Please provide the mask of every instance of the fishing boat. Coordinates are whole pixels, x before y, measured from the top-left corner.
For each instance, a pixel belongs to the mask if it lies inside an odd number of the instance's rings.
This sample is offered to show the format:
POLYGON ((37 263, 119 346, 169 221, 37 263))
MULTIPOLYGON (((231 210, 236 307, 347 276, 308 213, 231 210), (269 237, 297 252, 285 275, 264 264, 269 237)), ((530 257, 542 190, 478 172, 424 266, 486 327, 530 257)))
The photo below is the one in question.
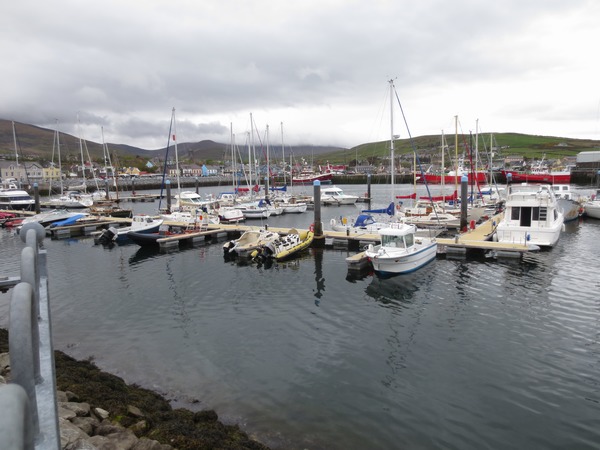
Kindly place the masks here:
POLYGON ((298 231, 296 228, 291 229, 289 233, 261 246, 260 248, 253 251, 251 255, 254 260, 265 260, 272 259, 279 261, 291 258, 303 250, 308 248, 312 244, 314 237, 314 228, 312 224, 309 230, 298 231))
POLYGON ((377 245, 369 244, 365 254, 371 263, 376 274, 380 276, 386 276, 409 273, 417 270, 435 259, 437 252, 437 241, 433 238, 416 236, 417 226, 403 223, 391 223, 389 227, 382 228, 378 231, 381 243, 377 245))
POLYGON ((506 170, 502 170, 501 173, 506 179, 511 178, 512 182, 519 183, 523 182, 538 183, 566 184, 570 184, 571 176, 570 170, 552 171, 544 164, 545 154, 540 161, 528 171, 506 170))
POLYGON ((224 254, 230 256, 238 256, 243 258, 250 256, 252 252, 260 248, 261 246, 266 245, 280 237, 278 233, 270 231, 265 228, 260 228, 258 229, 251 229, 244 232, 238 239, 230 240, 223 245, 224 254))
POLYGON ((507 243, 531 244, 543 247, 552 247, 557 243, 564 223, 564 217, 558 206, 557 199, 551 186, 544 184, 523 183, 510 185, 508 189, 504 216, 497 226, 494 240, 507 243))
POLYGON ((130 226, 118 228, 114 227, 109 227, 93 237, 95 244, 108 245, 115 243, 122 244, 130 242, 130 237, 128 233, 133 231, 141 234, 157 232, 165 220, 162 218, 156 217, 143 214, 133 215, 132 221, 130 226))

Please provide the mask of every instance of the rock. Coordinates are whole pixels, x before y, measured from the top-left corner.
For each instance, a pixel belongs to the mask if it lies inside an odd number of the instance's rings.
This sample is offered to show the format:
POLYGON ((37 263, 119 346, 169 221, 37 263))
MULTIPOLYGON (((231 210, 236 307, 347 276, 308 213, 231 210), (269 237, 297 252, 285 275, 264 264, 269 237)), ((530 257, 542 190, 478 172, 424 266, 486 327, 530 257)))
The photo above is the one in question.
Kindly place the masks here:
POLYGON ((100 420, 104 420, 108 418, 110 416, 109 412, 101 408, 95 408, 94 407, 93 412, 100 420))
POLYGON ((61 419, 67 420, 69 421, 74 418, 78 416, 77 415, 73 410, 62 407, 59 403, 58 408, 58 417, 61 419))
POLYGON ((88 439, 89 437, 86 433, 66 419, 59 418, 59 426, 61 446, 62 449, 66 449, 69 445, 73 445, 78 439, 88 439))
POLYGON ((64 450, 98 450, 98 447, 93 444, 89 440, 80 438, 71 444, 67 445, 67 447, 64 447, 64 450))
POLYGON ((100 423, 95 418, 91 417, 76 417, 69 420, 87 434, 91 436, 94 432, 94 430, 98 427, 100 423))
POLYGON ((0 375, 6 375, 6 374, 10 367, 10 358, 9 353, 1 353, 0 356, 0 375))
POLYGON ((128 405, 127 409, 129 414, 136 417, 145 417, 145 416, 141 411, 140 409, 135 406, 131 405, 128 405))
POLYGON ((79 401, 79 397, 74 393, 70 391, 66 391, 65 393, 69 402, 77 402, 79 401))
POLYGON ((120 450, 130 450, 137 443, 138 439, 132 431, 126 430, 116 433, 110 434, 106 436, 111 442, 115 444, 116 448, 120 450))
POLYGON ((116 449, 113 442, 105 436, 104 436, 97 435, 93 436, 88 439, 88 443, 92 444, 96 449, 109 450, 116 449))
POLYGON ((58 406, 63 408, 69 410, 73 411, 77 416, 82 417, 90 415, 90 405, 87 403, 66 402, 61 402, 58 406))
POLYGON ((63 391, 57 391, 57 400, 59 403, 64 402, 66 402, 65 403, 69 401, 67 396, 65 392, 63 391))
POLYGON ((98 435, 107 436, 107 435, 117 433, 125 430, 125 428, 120 425, 108 422, 109 421, 103 421, 98 427, 96 430, 96 434, 98 435))
POLYGON ((165 444, 161 444, 157 441, 142 437, 137 442, 132 448, 131 450, 172 450, 173 447, 165 444))
POLYGON ((147 424, 146 420, 142 420, 138 422, 127 428, 136 434, 136 435, 140 435, 147 431, 148 427, 148 422, 147 424))

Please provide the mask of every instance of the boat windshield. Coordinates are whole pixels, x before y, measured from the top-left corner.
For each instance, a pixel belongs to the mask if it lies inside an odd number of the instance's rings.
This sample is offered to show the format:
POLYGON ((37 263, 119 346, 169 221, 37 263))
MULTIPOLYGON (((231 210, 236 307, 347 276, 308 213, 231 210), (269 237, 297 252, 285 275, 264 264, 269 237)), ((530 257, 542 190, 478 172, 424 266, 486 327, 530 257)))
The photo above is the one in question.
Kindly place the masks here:
POLYGON ((409 247, 413 245, 413 235, 400 236, 388 235, 382 235, 382 246, 387 247, 405 248, 409 247))

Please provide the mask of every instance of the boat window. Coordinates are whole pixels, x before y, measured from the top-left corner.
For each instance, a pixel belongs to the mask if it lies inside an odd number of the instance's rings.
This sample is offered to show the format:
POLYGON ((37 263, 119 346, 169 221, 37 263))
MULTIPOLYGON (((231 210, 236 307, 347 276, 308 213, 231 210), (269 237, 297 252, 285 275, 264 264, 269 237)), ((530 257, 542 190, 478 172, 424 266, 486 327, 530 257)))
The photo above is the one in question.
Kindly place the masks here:
POLYGON ((532 210, 532 220, 535 221, 539 221, 540 212, 540 208, 538 207, 533 207, 532 210))
POLYGON ((516 207, 512 207, 511 210, 511 220, 519 220, 520 216, 520 208, 516 207))
POLYGON ((407 249, 408 247, 412 247, 414 244, 414 236, 413 234, 409 234, 405 236, 406 245, 407 249))

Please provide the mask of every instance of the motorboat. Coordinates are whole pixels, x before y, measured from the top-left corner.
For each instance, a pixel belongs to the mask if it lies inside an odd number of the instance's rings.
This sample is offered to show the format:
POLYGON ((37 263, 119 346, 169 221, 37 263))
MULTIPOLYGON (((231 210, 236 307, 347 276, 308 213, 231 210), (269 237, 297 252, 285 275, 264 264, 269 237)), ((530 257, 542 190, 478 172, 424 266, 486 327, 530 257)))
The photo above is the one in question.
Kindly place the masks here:
POLYGON ((128 233, 132 231, 141 234, 157 232, 165 220, 162 218, 143 214, 133 215, 132 221, 130 226, 118 228, 114 227, 109 227, 94 237, 95 244, 109 245, 113 243, 122 244, 130 241, 130 236, 128 233))
POLYGON ((382 228, 378 231, 381 243, 377 245, 369 244, 365 253, 371 263, 376 274, 380 276, 388 276, 413 272, 435 259, 437 252, 437 241, 433 238, 416 236, 417 226, 403 223, 391 223, 388 227, 382 228))
POLYGON ((509 185, 508 189, 504 216, 497 227, 494 239, 499 242, 537 245, 541 247, 553 247, 557 242, 564 225, 564 217, 559 207, 554 191, 550 185, 522 183, 509 185))
POLYGON ((558 206, 564 217, 564 223, 578 219, 583 213, 583 207, 580 199, 570 188, 570 184, 554 184, 552 187, 557 198, 558 206))
POLYGON ((321 205, 346 205, 355 204, 359 197, 354 195, 345 194, 342 189, 336 186, 329 186, 321 189, 321 205))
POLYGON ((48 226, 55 222, 59 222, 80 215, 81 213, 65 210, 67 209, 56 209, 54 210, 42 212, 26 218, 22 221, 21 225, 24 225, 28 223, 32 223, 36 222, 41 224, 44 228, 48 226))
POLYGON ((223 246, 223 248, 225 255, 244 257, 249 257, 253 251, 264 245, 266 245, 280 237, 278 233, 269 230, 264 228, 246 230, 239 238, 226 242, 223 246))
POLYGON ((308 230, 299 231, 293 227, 286 236, 281 236, 268 243, 262 245, 251 254, 252 258, 256 260, 263 260, 272 259, 279 261, 289 259, 301 251, 307 248, 312 244, 314 237, 314 228, 312 225, 308 230))
POLYGON ((11 210, 32 210, 35 205, 35 200, 29 195, 27 191, 18 188, 15 183, 4 183, 0 189, 0 209, 11 210))
POLYGON ((93 196, 90 194, 83 193, 77 190, 72 190, 64 193, 64 195, 50 199, 44 204, 45 207, 56 208, 79 209, 89 208, 93 206, 94 202, 93 196))
POLYGON ((596 219, 600 219, 600 189, 598 189, 596 194, 592 195, 591 199, 587 201, 583 204, 584 213, 588 217, 596 219))

